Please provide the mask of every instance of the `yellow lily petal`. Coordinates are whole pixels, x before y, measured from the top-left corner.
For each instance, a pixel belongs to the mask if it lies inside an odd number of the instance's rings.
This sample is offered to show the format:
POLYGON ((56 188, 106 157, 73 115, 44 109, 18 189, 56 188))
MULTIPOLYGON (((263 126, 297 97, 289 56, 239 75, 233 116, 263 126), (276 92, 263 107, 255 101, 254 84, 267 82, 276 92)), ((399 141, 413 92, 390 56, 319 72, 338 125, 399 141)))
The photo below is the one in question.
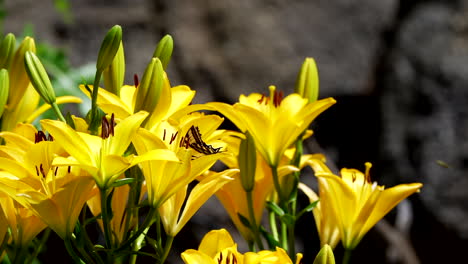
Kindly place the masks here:
POLYGON ((214 259, 207 255, 197 250, 190 249, 185 251, 180 255, 185 263, 186 264, 217 264, 217 263, 214 259))
POLYGON ((43 128, 53 135, 55 141, 67 142, 67 144, 62 144, 63 148, 72 156, 81 163, 88 166, 95 166, 96 164, 89 154, 89 153, 93 153, 88 145, 88 141, 83 139, 80 135, 64 122, 51 120, 41 120, 41 124, 43 128))
MULTIPOLYGON (((184 209, 177 222, 172 228, 169 233, 169 235, 174 236, 178 233, 206 201, 217 191, 224 185, 228 182, 234 179, 228 176, 232 175, 239 170, 231 169, 216 174, 210 177, 204 179, 195 186, 190 193, 185 205, 184 209)), ((177 213, 178 216, 180 211, 180 206, 177 213)))
POLYGON ((115 142, 120 142, 117 144, 111 144, 111 148, 110 148, 108 153, 111 154, 122 155, 125 151, 130 143, 134 135, 138 129, 141 124, 148 115, 148 112, 141 111, 121 121, 115 128, 115 133, 113 137, 109 137, 108 140, 115 142))
POLYGON ((206 254, 212 258, 216 257, 216 254, 226 248, 232 247, 232 246, 236 245, 229 233, 226 229, 222 229, 218 230, 213 230, 206 234, 202 240, 199 246, 198 250, 206 254))

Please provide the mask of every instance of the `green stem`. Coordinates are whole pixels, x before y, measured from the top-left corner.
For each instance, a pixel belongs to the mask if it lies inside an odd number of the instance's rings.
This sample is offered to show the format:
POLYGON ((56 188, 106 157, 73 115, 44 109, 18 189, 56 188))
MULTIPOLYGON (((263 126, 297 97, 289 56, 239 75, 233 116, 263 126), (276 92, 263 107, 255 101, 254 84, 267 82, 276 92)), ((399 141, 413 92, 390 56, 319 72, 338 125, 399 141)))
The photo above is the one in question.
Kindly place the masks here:
POLYGON ((282 248, 286 251, 288 251, 288 227, 286 223, 282 222, 281 223, 281 233, 280 244, 282 248))
POLYGON ((142 224, 132 236, 126 241, 117 249, 116 248, 116 252, 124 250, 130 246, 146 229, 147 231, 147 227, 151 226, 152 223, 154 218, 157 214, 157 209, 151 206, 147 216, 142 224))
POLYGON ((296 261, 295 242, 295 224, 293 225, 288 226, 288 252, 291 259, 294 264, 296 261))
POLYGON ((100 188, 101 208, 101 216, 103 224, 105 242, 106 248, 111 249, 112 249, 112 239, 111 234, 110 221, 109 217, 107 213, 108 212, 107 203, 107 188, 103 187, 105 188, 100 188))
POLYGON ((342 264, 349 264, 350 262, 352 251, 351 249, 345 249, 344 255, 343 258, 342 264))
POLYGON ((99 110, 98 112, 97 101, 98 93, 100 80, 101 78, 102 72, 98 70, 96 70, 95 76, 92 93, 91 110, 91 115, 90 126, 91 134, 95 135, 97 132, 99 124, 98 116, 99 110))
POLYGON ((66 121, 59 108, 56 102, 55 102, 51 104, 51 106, 57 116, 61 121, 66 123, 66 121))
POLYGON ((171 249, 174 238, 173 236, 168 235, 166 238, 166 240, 162 256, 161 255, 160 262, 161 264, 165 263, 166 260, 168 256, 171 249))
POLYGON ((276 216, 274 212, 272 211, 270 212, 269 213, 269 219, 271 231, 273 236, 276 241, 279 241, 279 236, 277 228, 276 216))
MULTIPOLYGON (((136 252, 140 250, 142 246, 142 243, 145 237, 146 236, 140 235, 134 242, 132 246, 133 253, 134 252, 136 252)), ((134 264, 135 264, 138 256, 137 254, 132 254, 130 257, 129 263, 134 264)), ((146 230, 144 230, 143 234, 146 234, 148 231, 150 227, 147 227, 146 230)))
POLYGON ((67 251, 72 258, 75 263, 85 264, 85 263, 76 253, 73 248, 71 241, 71 237, 69 236, 67 236, 64 241, 67 251))
POLYGON ((273 180, 276 192, 277 192, 279 201, 279 204, 282 209, 285 209, 283 205, 284 205, 284 199, 282 193, 281 187, 280 185, 278 173, 277 169, 277 165, 270 165, 270 166, 272 173, 273 180))
POLYGON ((262 241, 260 238, 259 233, 259 231, 255 217, 254 209, 253 206, 253 202, 252 191, 247 191, 249 192, 246 192, 248 206, 250 222, 253 233, 254 238, 255 242, 256 243, 259 250, 263 250, 264 248, 262 241))

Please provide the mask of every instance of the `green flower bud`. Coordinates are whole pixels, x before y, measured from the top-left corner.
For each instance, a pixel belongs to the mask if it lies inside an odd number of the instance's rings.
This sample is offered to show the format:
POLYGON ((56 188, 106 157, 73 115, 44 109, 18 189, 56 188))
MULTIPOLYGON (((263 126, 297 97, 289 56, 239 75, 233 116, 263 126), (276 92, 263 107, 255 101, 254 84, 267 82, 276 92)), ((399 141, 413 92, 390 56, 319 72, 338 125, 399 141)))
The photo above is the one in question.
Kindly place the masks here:
POLYGON ((327 244, 323 246, 317 255, 313 263, 314 264, 335 264, 335 260, 332 248, 327 244))
POLYGON ((118 25, 116 25, 110 29, 106 35, 101 45, 98 56, 96 67, 97 71, 101 73, 105 69, 110 66, 113 61, 116 54, 120 46, 122 38, 122 28, 118 25))
POLYGON ((56 96, 49 78, 47 73, 44 67, 37 56, 33 52, 27 51, 25 55, 25 68, 31 82, 33 86, 38 93, 46 103, 51 105, 56 102, 56 96))
POLYGON ((25 70, 24 56, 27 51, 35 52, 36 51, 34 39, 26 37, 22 42, 16 51, 12 60, 9 72, 10 86, 12 89, 9 94, 8 104, 13 107, 17 105, 23 96, 26 90, 30 83, 30 81, 25 70))
POLYGON ((14 54, 16 42, 15 36, 11 33, 8 33, 0 44, 0 68, 4 68, 7 69, 9 68, 14 54))
POLYGON ((316 101, 318 99, 319 89, 319 81, 318 72, 314 58, 306 58, 299 72, 296 82, 295 88, 295 92, 299 94, 303 97, 309 100, 309 103, 316 101))
POLYGON ((9 80, 8 71, 5 69, 1 69, 0 72, 0 118, 2 117, 4 110, 5 106, 7 102, 9 90, 9 80))
POLYGON ((173 40, 171 36, 169 35, 165 35, 160 41, 157 46, 154 52, 153 57, 159 58, 161 60, 163 67, 165 71, 169 62, 171 58, 173 50, 173 40))
POLYGON ((146 69, 142 78, 141 82, 137 88, 137 94, 135 106, 135 112, 142 110, 152 113, 158 103, 163 87, 164 79, 163 75, 164 73, 163 68, 161 62, 158 58, 152 58, 146 69))
POLYGON ((245 134, 246 138, 242 140, 240 146, 239 150, 238 161, 240 172, 240 177, 242 186, 246 192, 250 192, 253 190, 255 182, 256 160, 256 150, 254 140, 248 131, 245 134))
POLYGON ((105 69, 103 73, 104 83, 104 88, 110 92, 116 95, 120 96, 120 90, 124 83, 125 71, 125 62, 124 51, 122 42, 120 42, 120 46, 110 66, 105 69))

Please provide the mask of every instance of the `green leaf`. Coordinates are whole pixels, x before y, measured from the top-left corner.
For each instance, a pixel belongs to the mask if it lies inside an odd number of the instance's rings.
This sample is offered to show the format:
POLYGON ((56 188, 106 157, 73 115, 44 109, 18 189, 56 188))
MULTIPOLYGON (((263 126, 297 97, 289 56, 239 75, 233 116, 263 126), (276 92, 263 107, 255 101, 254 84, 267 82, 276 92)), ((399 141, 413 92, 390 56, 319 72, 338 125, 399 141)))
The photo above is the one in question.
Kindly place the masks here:
POLYGON ((281 221, 287 225, 287 226, 291 226, 295 225, 296 217, 292 215, 288 214, 285 214, 280 217, 281 221))
POLYGON ((273 212, 277 215, 281 217, 281 216, 285 215, 285 214, 284 210, 279 207, 276 203, 269 201, 268 201, 266 206, 268 210, 273 212))
POLYGON ((67 112, 66 116, 65 117, 66 122, 71 128, 76 129, 75 124, 70 112, 67 112))
POLYGON ((317 200, 311 203, 297 214, 296 218, 299 219, 303 214, 307 212, 311 212, 317 205, 320 200, 318 198, 317 200))
POLYGON ((259 231, 265 239, 267 241, 269 248, 273 248, 280 247, 280 242, 274 238, 274 236, 267 231, 263 226, 261 226, 259 231))
POLYGON ((246 217, 239 213, 237 213, 238 216, 242 224, 246 227, 250 229, 251 229, 251 225, 249 220, 246 217))
POLYGON ((124 179, 119 179, 115 181, 111 184, 111 187, 118 187, 128 184, 133 183, 135 180, 135 178, 122 178, 124 179))

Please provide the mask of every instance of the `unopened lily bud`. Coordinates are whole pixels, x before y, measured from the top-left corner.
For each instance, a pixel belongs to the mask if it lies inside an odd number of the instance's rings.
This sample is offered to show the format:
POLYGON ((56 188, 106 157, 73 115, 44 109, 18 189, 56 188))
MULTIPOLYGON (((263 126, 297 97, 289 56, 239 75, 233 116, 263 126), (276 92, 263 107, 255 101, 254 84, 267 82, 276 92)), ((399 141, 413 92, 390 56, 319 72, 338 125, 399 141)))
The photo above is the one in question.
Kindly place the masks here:
POLYGON ((164 74, 163 68, 161 62, 158 58, 152 58, 145 71, 141 81, 137 88, 137 94, 135 106, 135 111, 145 110, 151 114, 157 105, 163 88, 164 78, 163 76, 164 74))
POLYGON ((110 66, 114 59, 120 46, 122 38, 122 28, 118 25, 116 25, 110 29, 106 35, 101 45, 98 56, 96 67, 98 72, 103 72, 106 68, 110 66))
POLYGON ((299 72, 297 79, 295 88, 295 92, 299 94, 304 98, 308 99, 310 104, 318 99, 319 89, 319 80, 317 67, 314 58, 306 58, 299 72))
POLYGON ((246 192, 250 192, 253 190, 255 182, 256 160, 256 150, 254 140, 248 131, 245 134, 246 138, 241 141, 239 150, 238 161, 240 171, 240 175, 241 183, 243 188, 246 192))
POLYGON ((9 80, 8 71, 5 69, 1 69, 0 72, 0 118, 2 117, 4 110, 5 106, 7 102, 9 90, 9 80))
POLYGON ((108 91, 114 94, 119 96, 121 87, 123 86, 125 74, 125 62, 124 51, 122 42, 120 42, 119 48, 110 66, 105 69, 103 73, 104 84, 104 88, 108 91))
POLYGON ((7 69, 9 68, 14 54, 16 42, 15 36, 11 33, 10 33, 5 36, 5 37, 0 44, 0 68, 4 68, 7 69))
POLYGON ((165 35, 160 41, 157 46, 155 51, 154 52, 153 57, 159 58, 161 61, 164 70, 166 70, 169 62, 171 58, 173 50, 173 40, 171 36, 169 35, 165 35))
POLYGON ((17 105, 23 96, 26 90, 29 85, 30 81, 26 72, 25 67, 24 58, 27 51, 35 52, 36 51, 34 39, 26 37, 22 42, 16 51, 12 60, 9 72, 10 86, 12 89, 9 94, 8 104, 13 107, 17 105))
POLYGON ((323 246, 317 255, 313 263, 314 264, 335 264, 335 260, 332 248, 327 244, 323 246))
POLYGON ((26 71, 33 86, 37 92, 47 104, 52 104, 56 102, 56 96, 49 78, 47 73, 44 67, 37 56, 33 52, 28 51, 25 55, 25 60, 24 62, 26 71))

